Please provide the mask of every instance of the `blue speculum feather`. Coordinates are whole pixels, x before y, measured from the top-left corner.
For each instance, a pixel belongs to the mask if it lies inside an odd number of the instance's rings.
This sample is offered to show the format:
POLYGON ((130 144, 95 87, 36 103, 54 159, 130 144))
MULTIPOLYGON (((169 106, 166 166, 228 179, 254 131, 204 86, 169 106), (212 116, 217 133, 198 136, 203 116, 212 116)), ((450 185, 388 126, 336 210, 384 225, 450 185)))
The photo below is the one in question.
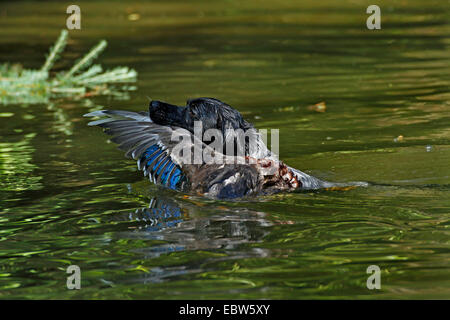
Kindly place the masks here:
POLYGON ((159 159, 154 166, 153 166, 151 171, 154 172, 158 167, 161 163, 163 161, 164 157, 160 157, 159 159))
POLYGON ((166 184, 168 176, 168 175, 175 165, 173 162, 170 162, 168 166, 165 169, 162 174, 161 178, 161 182, 162 184, 166 184))
POLYGON ((160 165, 156 173, 157 176, 159 176, 162 170, 165 166, 167 163, 168 161, 169 163, 170 159, 166 159, 166 161, 160 165))
POLYGON ((145 168, 147 169, 150 164, 163 152, 160 150, 158 150, 155 154, 154 152, 154 151, 147 156, 147 157, 151 157, 150 158, 147 163, 145 168), (153 155, 150 154, 154 153, 153 155))
POLYGON ((154 177, 161 175, 160 183, 170 188, 171 189, 178 190, 181 184, 186 178, 182 173, 180 169, 170 158, 162 155, 163 151, 160 146, 155 144, 144 151, 141 157, 141 161, 146 163, 144 170, 147 170, 151 164, 151 169, 148 174, 154 177))
POLYGON ((176 168, 170 180, 169 186, 172 188, 177 185, 181 178, 181 170, 177 168, 176 168))

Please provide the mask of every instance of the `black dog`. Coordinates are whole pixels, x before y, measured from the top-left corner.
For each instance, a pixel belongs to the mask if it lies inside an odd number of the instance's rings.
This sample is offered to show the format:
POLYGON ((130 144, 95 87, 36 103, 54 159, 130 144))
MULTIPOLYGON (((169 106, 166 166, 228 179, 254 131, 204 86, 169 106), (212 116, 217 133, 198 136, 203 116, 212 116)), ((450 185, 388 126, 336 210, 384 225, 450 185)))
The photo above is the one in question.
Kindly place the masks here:
POLYGON ((198 98, 188 100, 186 107, 181 107, 158 101, 151 101, 149 108, 150 118, 156 123, 162 125, 177 126, 193 132, 194 125, 194 121, 201 121, 203 126, 203 130, 212 129, 218 129, 224 132, 228 129, 244 129, 242 130, 254 129, 253 125, 244 120, 239 112, 227 104, 216 99, 212 98, 198 98))
MULTIPOLYGON (((244 140, 243 152, 245 156, 256 154, 260 157, 270 157, 270 152, 261 141, 253 125, 245 120, 243 118, 239 112, 227 104, 217 99, 211 98, 198 98, 188 100, 185 107, 176 106, 160 101, 151 101, 149 108, 150 117, 155 123, 166 126, 182 127, 194 134, 194 124, 197 120, 202 123, 202 136, 209 129, 216 129, 222 132, 222 142, 223 144, 222 153, 232 156, 238 154, 238 149, 241 143, 234 133, 236 129, 240 129, 248 135, 244 140), (249 135, 254 135, 257 150, 249 151, 250 146, 249 135), (225 149, 227 144, 231 144, 234 148, 230 150, 225 149), (230 132, 230 129, 233 134, 226 134, 230 132)), ((214 143, 215 139, 210 142, 202 141, 206 144, 214 143)))
MULTIPOLYGON (((112 141, 118 143, 120 149, 126 151, 126 156, 131 157, 138 161, 138 168, 154 182, 175 190, 191 192, 217 198, 233 198, 258 194, 270 194, 284 190, 288 191, 334 187, 348 185, 325 182, 286 165, 271 153, 259 139, 256 150, 245 145, 245 155, 218 153, 228 159, 231 158, 232 163, 221 164, 204 162, 197 164, 187 162, 174 152, 176 145, 171 138, 175 130, 181 130, 188 139, 188 156, 192 155, 194 136, 194 125, 196 121, 202 122, 203 132, 209 129, 217 129, 224 136, 222 149, 225 150, 225 144, 231 139, 228 131, 238 129, 259 136, 253 126, 242 118, 241 114, 230 106, 216 99, 210 98, 189 99, 185 108, 158 101, 151 101, 148 112, 111 111, 107 110, 91 112, 84 116, 106 116, 106 118, 88 123, 91 125, 97 125, 104 128, 106 133, 113 136, 112 141), (256 160, 253 162, 233 162, 242 158, 256 160)), ((203 148, 208 148, 207 144, 202 142, 203 148)))

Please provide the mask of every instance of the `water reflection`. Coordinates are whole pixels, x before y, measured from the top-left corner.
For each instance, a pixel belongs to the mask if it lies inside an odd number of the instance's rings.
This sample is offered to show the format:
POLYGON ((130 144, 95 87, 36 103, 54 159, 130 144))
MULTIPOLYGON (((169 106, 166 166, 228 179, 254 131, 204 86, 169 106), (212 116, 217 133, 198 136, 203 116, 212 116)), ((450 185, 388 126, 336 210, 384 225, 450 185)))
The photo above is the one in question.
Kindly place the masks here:
MULTIPOLYGON (((323 1, 279 2, 241 1, 213 2, 204 0, 193 6, 177 0, 162 4, 118 3, 111 7, 95 0, 84 4, 84 11, 103 13, 84 17, 91 27, 78 34, 75 47, 83 52, 100 39, 107 38, 111 47, 100 63, 131 66, 139 71, 138 89, 126 102, 106 96, 77 100, 56 100, 49 105, 3 105, 0 114, 0 297, 65 299, 70 298, 187 298, 257 299, 276 298, 372 298, 375 292, 366 290, 366 266, 377 263, 384 271, 381 295, 387 298, 449 298, 449 287, 449 141, 448 42, 448 3, 436 1, 426 8, 417 0, 398 1, 390 6, 390 19, 381 32, 369 32, 360 17, 366 16, 364 3, 323 1), (136 171, 136 165, 106 141, 104 134, 88 127, 82 114, 99 109, 146 110, 147 97, 180 103, 191 97, 210 96, 220 98, 234 106, 258 128, 280 128, 280 155, 287 164, 331 181, 372 181, 372 186, 341 192, 279 194, 264 202, 211 202, 171 193, 161 194, 136 171), (82 268, 83 289, 75 293, 65 287, 65 268, 74 263, 82 268), (328 109, 323 113, 311 112, 306 106, 325 100, 328 109), (143 18, 132 22, 126 19, 129 6, 143 18), (133 184, 133 192, 126 193, 125 183, 133 184), (405 139, 393 142, 400 134, 405 139)), ((0 61, 20 61, 30 68, 39 68, 43 55, 60 31, 58 2, 11 2, 0 9, 4 14, 0 31, 0 61)))
MULTIPOLYGON (((144 259, 152 259, 175 252, 206 251, 206 260, 201 261, 202 264, 213 261, 252 257, 269 257, 269 251, 264 249, 249 247, 245 244, 260 243, 269 232, 268 227, 272 226, 271 222, 266 219, 266 213, 245 209, 237 209, 223 208, 222 212, 213 207, 209 208, 189 201, 175 199, 161 195, 150 200, 148 207, 138 208, 133 211, 116 216, 119 221, 127 221, 134 222, 132 231, 122 232, 119 236, 127 239, 158 240, 157 244, 131 250, 144 259)), ((153 268, 144 278, 144 282, 149 281, 158 281, 175 275, 202 271, 201 267, 196 263, 190 263, 185 265, 153 268)))
POLYGON ((273 224, 265 219, 266 213, 242 209, 231 210, 223 207, 224 212, 218 212, 214 208, 214 213, 210 215, 204 213, 209 209, 190 202, 177 200, 167 197, 159 196, 151 199, 148 207, 139 208, 119 218, 139 223, 134 230, 126 233, 127 237, 168 241, 169 243, 140 250, 149 258, 158 256, 162 253, 184 250, 195 250, 214 249, 235 250, 239 246, 246 243, 254 243, 260 241, 269 232, 265 229, 273 224))
POLYGON ((114 218, 120 221, 127 221, 135 223, 131 231, 123 232, 119 236, 127 239, 156 240, 158 244, 131 250, 143 259, 154 259, 166 254, 181 252, 204 251, 206 259, 201 261, 200 265, 194 262, 180 265, 160 266, 151 269, 141 277, 130 281, 135 282, 160 282, 164 279, 179 275, 204 271, 201 265, 209 263, 225 260, 255 257, 269 257, 269 250, 245 245, 261 242, 265 236, 269 234, 269 227, 273 225, 266 217, 266 213, 240 208, 231 209, 224 207, 222 212, 212 205, 211 208, 188 201, 183 201, 159 195, 150 200, 148 207, 142 207, 128 213, 124 213, 114 218))
POLYGON ((17 140, 17 137, 21 140, 17 141, 8 141, 10 137, 5 141, 0 142, 0 174, 1 190, 6 191, 11 191, 15 192, 29 189, 32 190, 36 190, 42 188, 40 181, 42 177, 32 174, 36 167, 32 162, 33 154, 35 150, 32 146, 32 141, 36 134, 37 133, 28 133, 21 136, 14 136, 12 140, 17 140))

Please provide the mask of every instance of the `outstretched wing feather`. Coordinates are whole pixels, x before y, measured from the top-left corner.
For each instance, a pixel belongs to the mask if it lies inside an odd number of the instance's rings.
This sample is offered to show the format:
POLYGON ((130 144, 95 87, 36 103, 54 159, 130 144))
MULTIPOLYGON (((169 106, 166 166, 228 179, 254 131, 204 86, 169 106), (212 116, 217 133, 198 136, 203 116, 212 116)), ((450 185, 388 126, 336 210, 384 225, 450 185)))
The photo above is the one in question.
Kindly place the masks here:
POLYGON ((149 177, 151 181, 167 186, 173 189, 177 189, 183 180, 187 178, 188 171, 183 170, 183 164, 177 157, 172 154, 173 149, 178 142, 170 140, 175 129, 181 130, 177 132, 189 137, 184 141, 190 141, 193 136, 189 131, 181 128, 162 126, 152 122, 147 111, 138 113, 126 111, 110 110, 104 110, 102 111, 95 111, 84 115, 87 117, 97 116, 106 118, 89 122, 89 125, 102 127, 107 134, 112 136, 110 140, 118 144, 118 148, 125 152, 125 156, 137 160, 138 169, 144 171, 144 175, 149 177))

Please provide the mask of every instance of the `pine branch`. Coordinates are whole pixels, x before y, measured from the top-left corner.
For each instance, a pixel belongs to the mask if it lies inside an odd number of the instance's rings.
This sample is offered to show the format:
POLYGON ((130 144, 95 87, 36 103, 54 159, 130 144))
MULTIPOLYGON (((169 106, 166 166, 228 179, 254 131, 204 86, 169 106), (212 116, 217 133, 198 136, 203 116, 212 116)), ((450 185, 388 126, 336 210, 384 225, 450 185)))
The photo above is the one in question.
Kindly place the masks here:
POLYGON ((66 30, 62 30, 58 39, 50 50, 45 63, 40 70, 23 69, 23 66, 17 64, 11 65, 7 63, 0 64, 0 104, 23 103, 46 103, 52 98, 61 96, 74 97, 100 95, 110 95, 122 99, 128 99, 129 95, 125 92, 119 90, 127 91, 136 89, 134 87, 123 86, 120 90, 116 87, 107 85, 113 83, 136 82, 137 73, 135 70, 124 67, 117 67, 112 70, 103 71, 101 65, 90 65, 105 48, 107 44, 105 40, 101 41, 94 47, 66 73, 58 73, 54 78, 49 78, 49 71, 64 49, 67 43, 68 33, 66 30), (88 70, 81 72, 84 69, 88 70))
POLYGON ((98 55, 106 48, 107 44, 106 40, 102 40, 87 54, 70 69, 69 72, 64 75, 62 79, 66 80, 72 76, 75 73, 89 66, 98 55))
POLYGON ((58 39, 55 44, 50 50, 45 63, 42 67, 40 71, 44 72, 48 72, 52 67, 55 61, 57 60, 64 49, 67 43, 68 32, 66 30, 62 30, 58 39))
POLYGON ((103 71, 101 65, 93 65, 86 71, 79 75, 72 78, 74 82, 80 82, 80 81, 85 79, 90 78, 102 72, 103 71))
POLYGON ((108 71, 96 76, 82 80, 81 83, 88 84, 101 83, 124 82, 135 81, 137 74, 135 70, 124 67, 118 67, 110 71, 108 71))

